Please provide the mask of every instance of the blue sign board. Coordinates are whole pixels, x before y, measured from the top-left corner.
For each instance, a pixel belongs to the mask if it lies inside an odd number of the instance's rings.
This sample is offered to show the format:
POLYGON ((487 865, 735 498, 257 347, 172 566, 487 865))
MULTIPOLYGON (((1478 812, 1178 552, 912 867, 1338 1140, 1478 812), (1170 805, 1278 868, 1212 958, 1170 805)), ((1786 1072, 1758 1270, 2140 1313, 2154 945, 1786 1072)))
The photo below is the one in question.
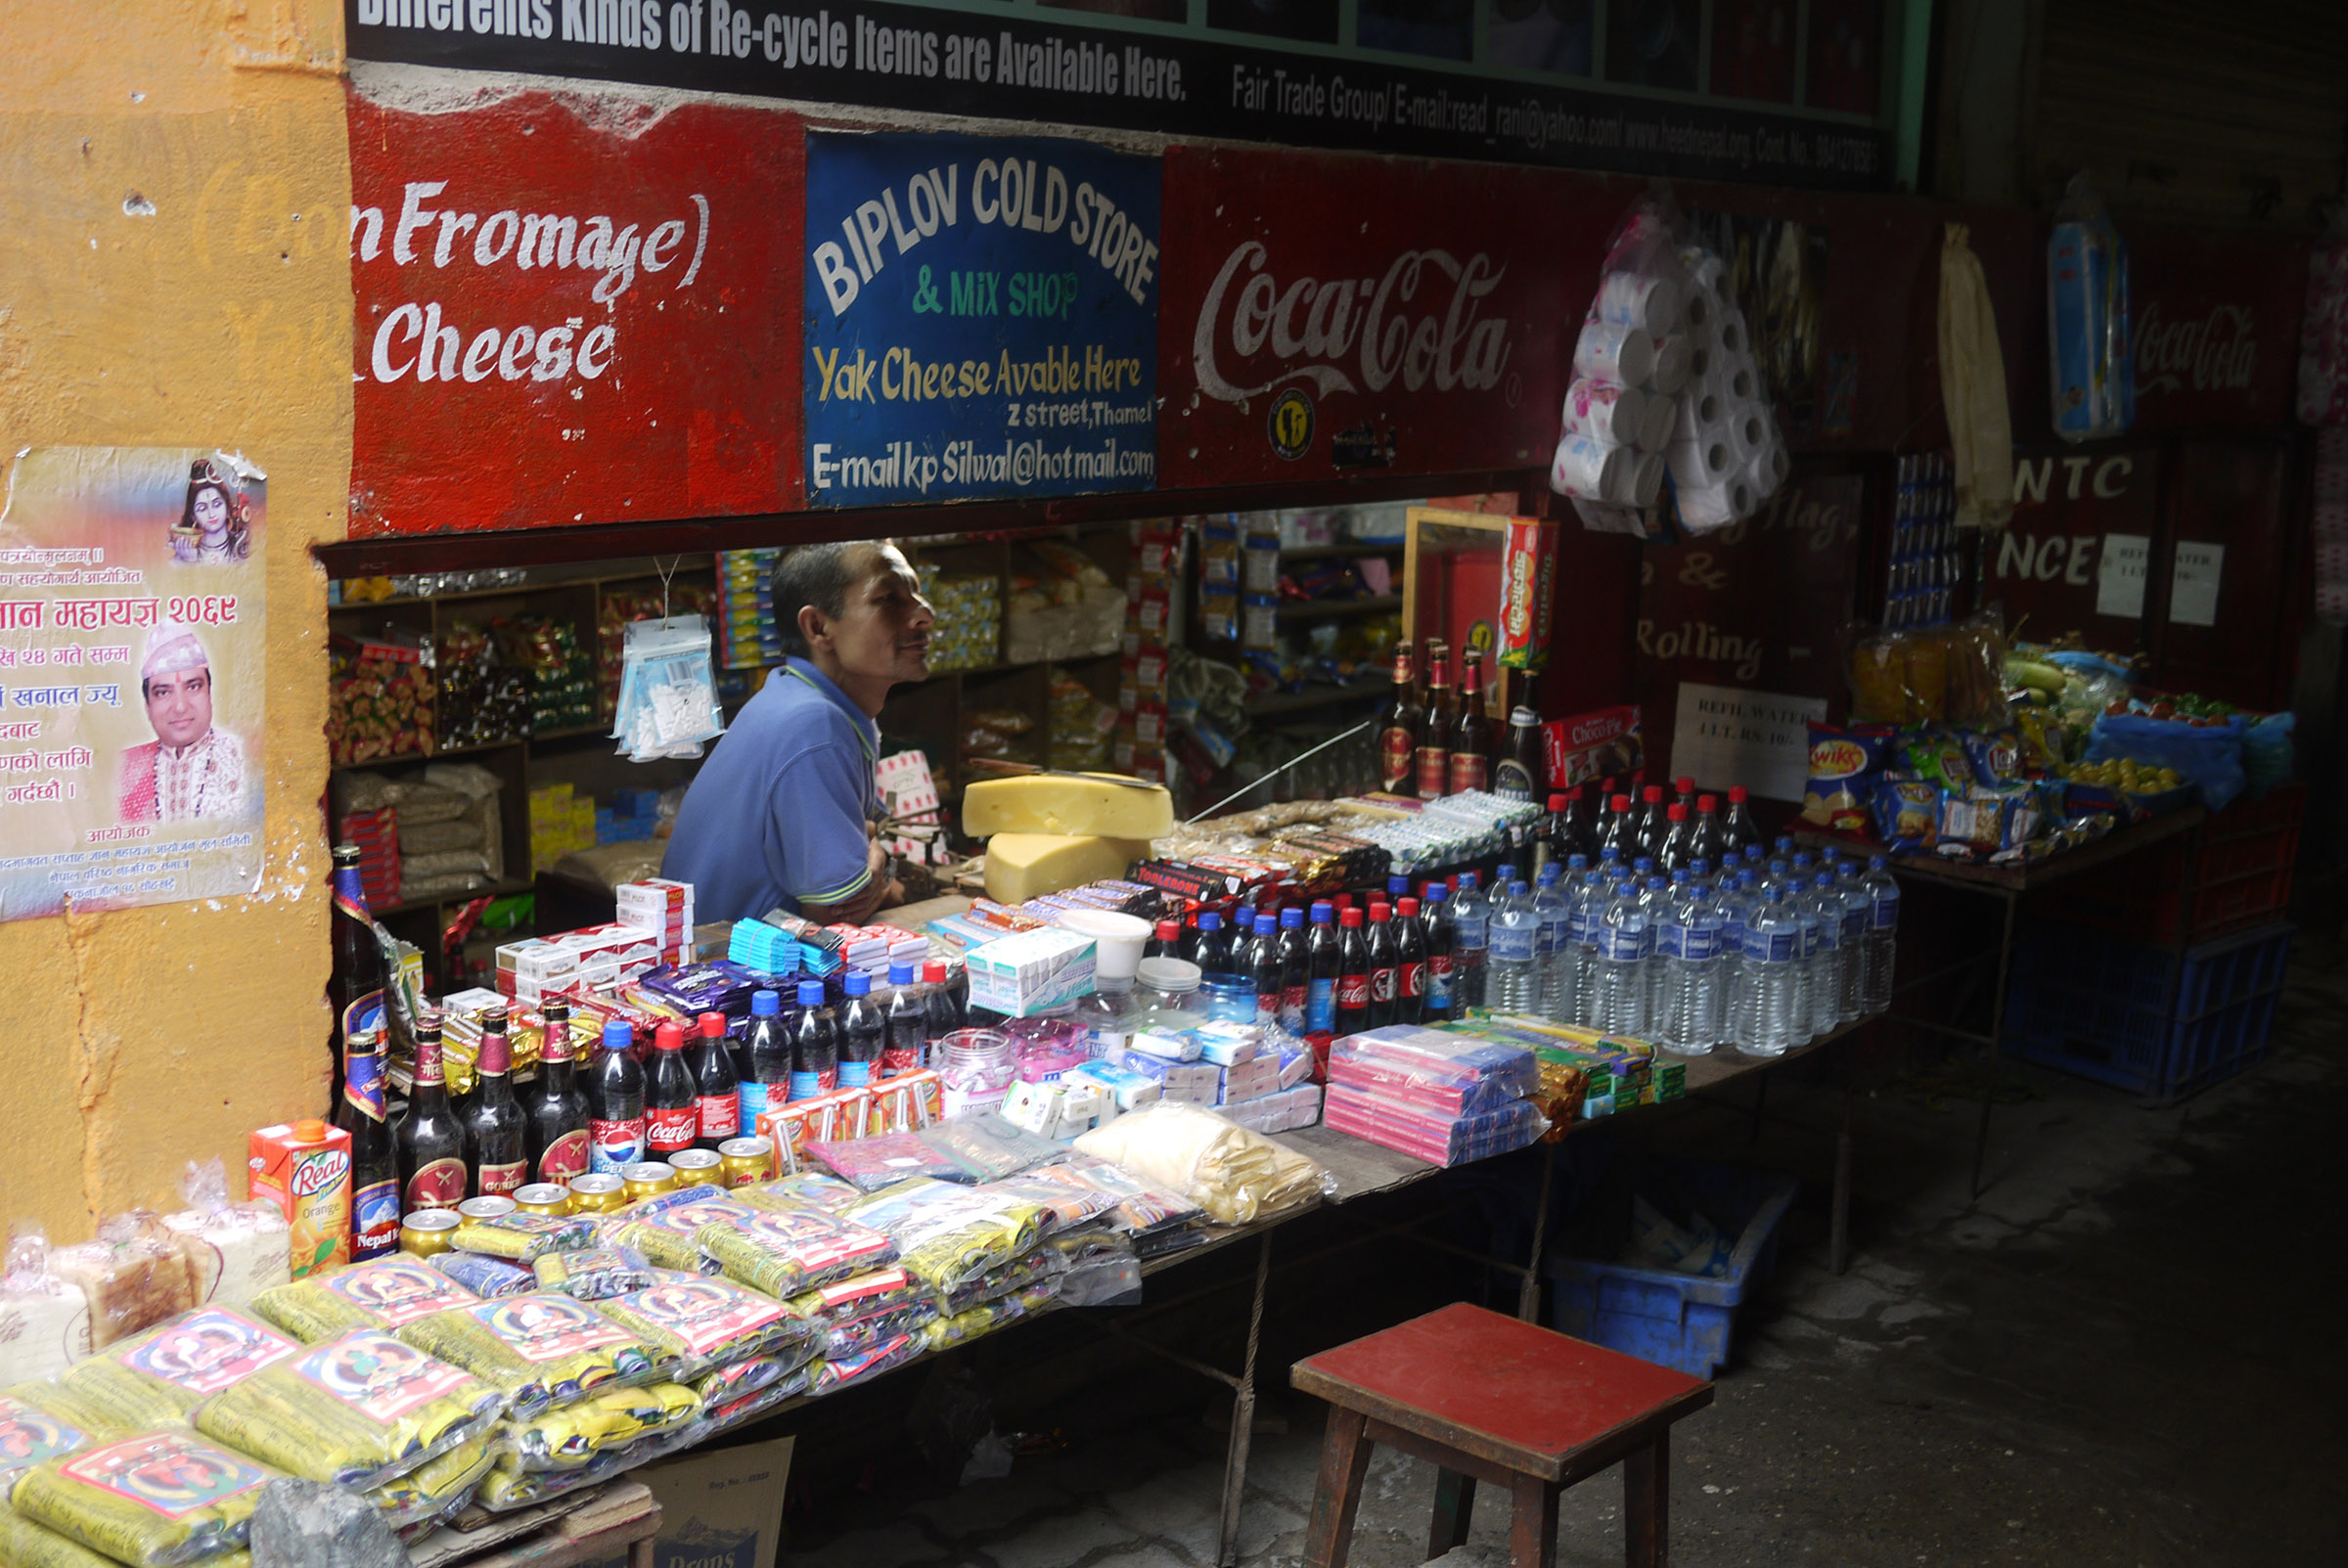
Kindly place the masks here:
POLYGON ((1143 490, 1154 482, 1160 161, 1074 140, 811 132, 808 138, 805 291, 805 472, 809 505, 842 507, 1143 490))

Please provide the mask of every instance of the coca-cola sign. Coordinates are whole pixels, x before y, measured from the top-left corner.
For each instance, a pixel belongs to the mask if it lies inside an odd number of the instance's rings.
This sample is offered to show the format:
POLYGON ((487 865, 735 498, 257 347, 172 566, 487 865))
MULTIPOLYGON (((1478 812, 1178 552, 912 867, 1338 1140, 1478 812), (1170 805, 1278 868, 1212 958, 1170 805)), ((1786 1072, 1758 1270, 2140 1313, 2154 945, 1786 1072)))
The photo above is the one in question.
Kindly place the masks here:
POLYGON ((2300 315, 2305 292, 2306 255, 2302 242, 2276 237, 2205 235, 2146 224, 2128 229, 2139 428, 2278 425, 2289 420, 2300 315))
POLYGON ((2196 391, 2248 389, 2253 383, 2258 355, 2255 310, 2245 304, 2221 302, 2193 321, 2166 320, 2161 301, 2153 299, 2139 312, 2134 335, 2138 396, 2189 387, 2196 391))
POLYGON ((1596 268, 1602 225, 1572 236, 1549 217, 1581 177, 1289 154, 1172 148, 1165 157, 1164 205, 1167 240, 1160 326, 1159 484, 1169 486, 1300 479, 1354 471, 1449 473, 1544 466, 1559 426, 1565 353, 1560 335, 1580 314, 1596 268))

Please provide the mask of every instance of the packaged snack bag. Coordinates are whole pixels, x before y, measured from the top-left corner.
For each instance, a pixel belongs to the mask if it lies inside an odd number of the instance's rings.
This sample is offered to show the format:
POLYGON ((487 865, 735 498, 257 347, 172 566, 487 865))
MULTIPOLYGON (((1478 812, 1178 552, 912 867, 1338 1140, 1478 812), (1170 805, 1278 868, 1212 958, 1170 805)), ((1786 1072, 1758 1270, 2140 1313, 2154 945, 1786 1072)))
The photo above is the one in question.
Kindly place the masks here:
POLYGON ((1808 725, 1810 743, 1809 777, 1802 807, 1802 818, 1818 828, 1840 831, 1864 831, 1869 822, 1869 803, 1895 732, 1888 726, 1833 726, 1813 721, 1808 725))
POLYGON ((123 1439, 48 1459, 23 1474, 12 1493, 11 1506, 25 1518, 132 1568, 177 1568, 241 1550, 247 1545, 250 1517, 262 1488, 276 1473, 181 1428, 123 1439))
POLYGON ((114 1416, 122 1428, 143 1428, 182 1420, 202 1401, 298 1352, 297 1343, 243 1314, 207 1307, 173 1319, 78 1365, 61 1379, 65 1387, 114 1416))
POLYGON ((665 1357, 662 1350, 584 1304, 551 1292, 536 1292, 436 1314, 408 1323, 397 1332, 403 1341, 467 1370, 507 1395, 517 1417, 526 1418, 546 1407, 566 1405, 605 1383, 628 1384, 649 1379, 665 1357))
POLYGON ((562 1409, 545 1411, 532 1417, 509 1421, 502 1435, 501 1470, 569 1470, 583 1467, 602 1456, 627 1448, 651 1434, 689 1423, 700 1412, 701 1401, 694 1390, 675 1382, 658 1382, 636 1388, 602 1388, 562 1409))
POLYGON ((464 1220, 450 1235, 450 1245, 462 1252, 494 1257, 527 1265, 550 1252, 582 1249, 595 1244, 598 1225, 592 1216, 558 1216, 517 1212, 491 1218, 464 1220))
POLYGON ((536 1260, 533 1270, 538 1285, 585 1301, 607 1300, 649 1287, 656 1281, 655 1272, 641 1252, 627 1247, 601 1246, 579 1251, 550 1253, 536 1260))
POLYGON ((368 1329, 346 1335, 265 1368, 197 1407, 193 1420, 205 1435, 302 1478, 366 1489, 382 1485, 490 1430, 504 1411, 504 1397, 473 1376, 381 1331, 368 1329))
POLYGON ((313 1276, 261 1293, 252 1303, 253 1315, 307 1343, 317 1343, 367 1327, 389 1331, 414 1319, 476 1301, 474 1293, 417 1259, 399 1256, 379 1259, 328 1274, 313 1276))
POLYGON ((727 1280, 677 1275, 604 1304, 602 1311, 614 1321, 634 1328, 650 1342, 666 1344, 675 1353, 666 1374, 683 1382, 730 1363, 775 1354, 810 1338, 816 1327, 795 1302, 790 1306, 727 1280))
POLYGON ((848 1219, 814 1210, 780 1210, 754 1214, 737 1227, 708 1226, 696 1238, 704 1252, 719 1261, 727 1277, 782 1299, 894 1263, 897 1250, 888 1237, 848 1219))

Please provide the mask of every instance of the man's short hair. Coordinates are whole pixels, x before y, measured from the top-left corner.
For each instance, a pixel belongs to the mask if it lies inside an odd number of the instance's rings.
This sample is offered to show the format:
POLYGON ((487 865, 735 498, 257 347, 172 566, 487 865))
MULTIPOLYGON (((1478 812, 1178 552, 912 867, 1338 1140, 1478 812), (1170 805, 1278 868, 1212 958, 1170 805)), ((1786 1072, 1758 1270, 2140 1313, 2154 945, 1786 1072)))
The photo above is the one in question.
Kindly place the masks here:
POLYGON ((778 560, 771 575, 771 598, 782 650, 789 656, 808 657, 811 651, 799 628, 799 610, 811 605, 830 618, 844 615, 849 594, 870 574, 863 552, 876 552, 894 543, 886 538, 804 545, 785 551, 778 560))

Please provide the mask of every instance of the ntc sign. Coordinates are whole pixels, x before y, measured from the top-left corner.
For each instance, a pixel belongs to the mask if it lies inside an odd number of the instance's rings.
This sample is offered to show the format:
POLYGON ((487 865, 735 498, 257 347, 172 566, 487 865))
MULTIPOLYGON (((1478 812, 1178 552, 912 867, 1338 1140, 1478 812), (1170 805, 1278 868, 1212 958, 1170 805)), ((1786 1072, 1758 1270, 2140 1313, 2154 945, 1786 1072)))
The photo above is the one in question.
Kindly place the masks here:
POLYGON ((2094 624, 2094 617, 2132 622, 2141 619, 2145 563, 2156 528, 2157 450, 2147 448, 2108 454, 2024 453, 2016 461, 2014 515, 2009 528, 1984 539, 1991 597, 2004 601, 2009 625, 2024 624, 2028 635, 2047 636, 2094 624))

